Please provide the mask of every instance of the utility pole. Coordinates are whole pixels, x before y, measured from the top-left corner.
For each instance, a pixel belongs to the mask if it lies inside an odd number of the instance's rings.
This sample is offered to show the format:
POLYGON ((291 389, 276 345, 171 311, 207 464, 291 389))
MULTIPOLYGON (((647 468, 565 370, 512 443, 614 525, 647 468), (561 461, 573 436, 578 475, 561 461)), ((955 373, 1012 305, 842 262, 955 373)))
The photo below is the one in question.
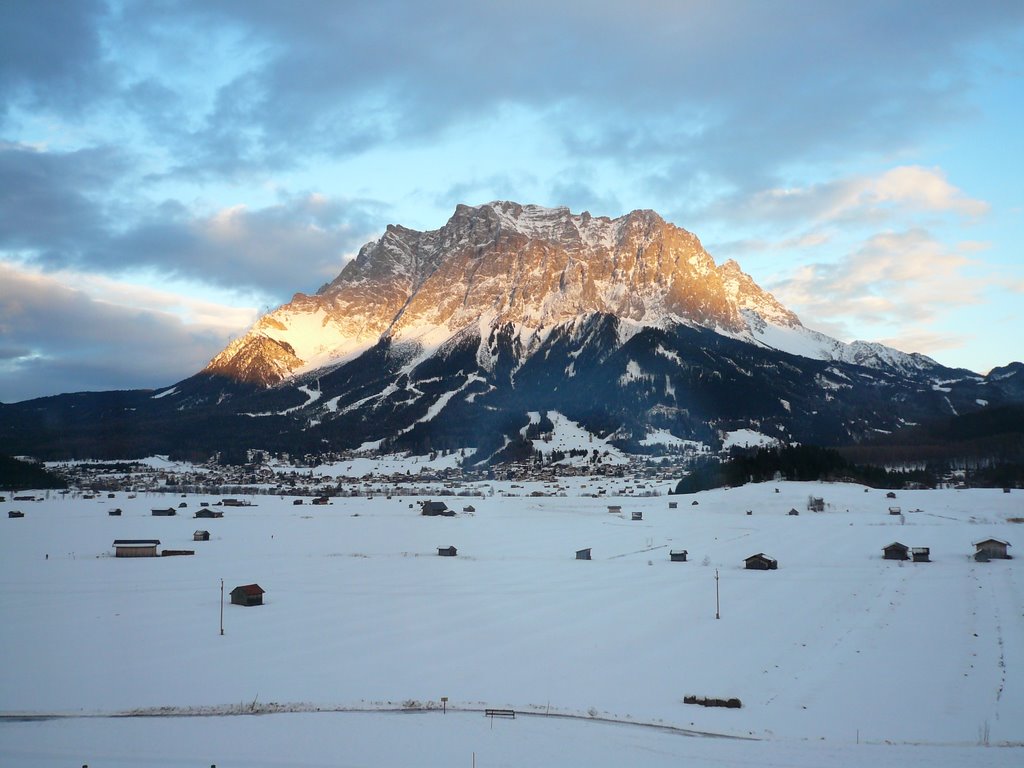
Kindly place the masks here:
POLYGON ((720 619, 720 612, 719 589, 719 573, 717 568, 715 572, 716 590, 716 620, 720 619))
POLYGON ((224 583, 222 578, 220 581, 220 590, 221 594, 220 601, 220 635, 224 635, 223 619, 224 603, 224 583))

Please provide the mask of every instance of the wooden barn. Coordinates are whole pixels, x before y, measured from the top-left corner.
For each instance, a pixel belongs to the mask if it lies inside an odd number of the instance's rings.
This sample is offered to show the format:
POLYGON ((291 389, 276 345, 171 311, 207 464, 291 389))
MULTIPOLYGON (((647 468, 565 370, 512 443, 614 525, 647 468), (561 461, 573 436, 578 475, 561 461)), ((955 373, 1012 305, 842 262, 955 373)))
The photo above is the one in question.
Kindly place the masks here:
POLYGON ((671 509, 677 509, 678 505, 678 502, 672 501, 671 500, 668 504, 668 508, 671 509))
POLYGON ((266 592, 256 583, 252 584, 239 586, 230 591, 231 604, 246 606, 255 606, 263 604, 263 594, 266 592))
POLYGON ((631 514, 631 519, 634 521, 642 521, 643 515, 641 511, 633 511, 631 514))
POLYGON ((576 552, 575 559, 580 560, 591 560, 591 548, 584 548, 586 549, 577 550, 576 552))
POLYGON ((210 519, 214 519, 223 518, 224 514, 223 511, 206 508, 197 511, 194 516, 195 518, 210 519))
POLYGON ((469 513, 471 514, 476 512, 476 508, 472 505, 467 505, 465 506, 464 506, 462 511, 465 513, 469 513))
POLYGON ((795 508, 791 508, 787 514, 790 516, 797 516, 799 515, 799 511, 795 508))
POLYGON ((193 541, 210 541, 210 535, 209 531, 203 530, 198 530, 194 532, 193 537, 193 541))
POLYGON ((421 502, 421 515, 426 516, 442 516, 451 517, 456 515, 455 511, 448 508, 445 502, 437 501, 432 501, 428 500, 421 502))
POLYGON ((155 508, 151 510, 152 516, 175 516, 177 511, 173 508, 169 508, 161 509, 155 508))
POLYGON ((457 556, 457 548, 454 546, 447 547, 438 547, 438 556, 449 557, 453 557, 457 556))
POLYGON ((890 506, 888 509, 888 514, 892 516, 898 516, 902 514, 901 507, 897 506, 890 506))
POLYGON ((669 554, 671 562, 687 562, 687 550, 670 550, 669 554))
POLYGON ((745 559, 745 568, 749 570, 776 570, 778 566, 776 560, 762 553, 758 553, 745 559))
POLYGON ((883 559, 902 561, 909 559, 909 547, 899 542, 894 542, 883 548, 883 559))
POLYGON ((609 513, 614 514, 622 514, 622 509, 620 505, 608 505, 607 509, 609 513))
POLYGON ((985 561, 992 559, 1010 559, 1008 552, 1009 543, 1001 540, 991 538, 973 543, 976 551, 974 556, 976 560, 985 561))
POLYGON ((119 508, 113 508, 108 510, 108 516, 121 516, 123 511, 119 508))
POLYGON ((926 547, 913 547, 911 550, 911 558, 913 562, 930 562, 930 548, 926 547))
POLYGON ((894 499, 897 497, 896 496, 895 492, 891 491, 887 492, 886 497, 888 499, 894 499))
POLYGON ((24 518, 24 512, 16 510, 12 510, 8 512, 8 517, 11 519, 24 518))
POLYGON ((115 550, 115 557, 121 558, 136 557, 157 557, 157 548, 160 544, 160 540, 141 540, 119 539, 113 542, 113 546, 115 550))

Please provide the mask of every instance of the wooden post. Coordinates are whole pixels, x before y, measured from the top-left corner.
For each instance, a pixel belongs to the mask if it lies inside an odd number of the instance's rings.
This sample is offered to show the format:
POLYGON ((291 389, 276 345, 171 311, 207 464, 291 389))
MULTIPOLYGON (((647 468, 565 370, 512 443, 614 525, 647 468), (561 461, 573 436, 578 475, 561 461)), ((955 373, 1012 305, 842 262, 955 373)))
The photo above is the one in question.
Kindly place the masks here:
POLYGON ((716 590, 716 620, 720 619, 720 612, 719 589, 719 574, 717 568, 715 572, 716 590))
POLYGON ((224 583, 222 578, 221 580, 220 589, 221 593, 220 606, 220 635, 223 636, 224 634, 223 620, 224 602, 224 583))

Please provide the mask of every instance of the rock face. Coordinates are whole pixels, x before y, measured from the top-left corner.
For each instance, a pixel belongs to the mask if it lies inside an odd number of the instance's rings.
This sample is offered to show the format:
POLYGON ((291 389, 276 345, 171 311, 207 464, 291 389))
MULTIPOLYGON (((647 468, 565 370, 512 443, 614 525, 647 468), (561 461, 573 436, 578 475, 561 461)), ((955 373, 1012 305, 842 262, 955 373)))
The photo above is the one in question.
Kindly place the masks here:
POLYGON ((686 324, 747 336, 765 322, 801 328, 798 318, 757 285, 732 260, 718 267, 694 234, 668 223, 652 211, 640 210, 616 219, 573 214, 566 208, 549 208, 497 202, 476 207, 460 206, 441 230, 420 232, 392 225, 378 241, 367 244, 336 279, 312 296, 297 294, 291 302, 261 319, 247 334, 216 357, 206 370, 212 373, 245 372, 245 380, 272 386, 288 376, 340 362, 371 347, 383 338, 435 348, 470 328, 486 336, 490 330, 512 324, 527 343, 524 354, 553 327, 600 315, 611 315, 636 326, 653 327, 686 324))

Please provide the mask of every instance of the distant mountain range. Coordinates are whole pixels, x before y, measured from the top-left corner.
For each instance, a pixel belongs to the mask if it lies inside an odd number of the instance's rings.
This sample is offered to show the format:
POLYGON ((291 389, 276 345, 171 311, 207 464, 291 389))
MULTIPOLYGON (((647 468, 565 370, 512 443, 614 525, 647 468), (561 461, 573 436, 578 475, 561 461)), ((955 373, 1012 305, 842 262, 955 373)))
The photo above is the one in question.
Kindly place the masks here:
POLYGON ((498 460, 520 453, 528 435, 535 439, 544 412, 558 412, 588 432, 633 453, 688 440, 715 446, 724 434, 743 429, 785 441, 831 445, 855 443, 914 424, 1024 401, 1024 365, 1014 363, 984 375, 945 367, 927 357, 865 342, 847 344, 811 330, 730 260, 718 267, 694 235, 645 210, 612 219, 503 201, 475 207, 459 206, 444 227, 426 233, 391 225, 381 238, 364 246, 338 277, 311 296, 301 294, 261 319, 195 375, 162 390, 71 394, 0 406, 0 432, 9 453, 53 457, 132 457, 153 453, 202 454, 248 447, 303 454, 348 449, 417 451, 466 449, 471 462, 498 460))

